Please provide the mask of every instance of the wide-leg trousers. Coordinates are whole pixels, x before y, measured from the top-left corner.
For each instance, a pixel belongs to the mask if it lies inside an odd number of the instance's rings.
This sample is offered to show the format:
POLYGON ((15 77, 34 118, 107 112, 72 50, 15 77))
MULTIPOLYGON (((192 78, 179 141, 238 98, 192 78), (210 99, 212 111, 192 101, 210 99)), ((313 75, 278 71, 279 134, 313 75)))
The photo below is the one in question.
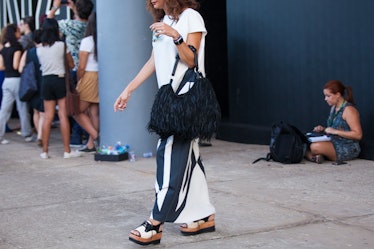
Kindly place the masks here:
POLYGON ((200 157, 199 150, 198 139, 190 140, 183 139, 173 136, 171 136, 166 139, 160 139, 157 148, 157 167, 155 187, 156 197, 153 210, 151 214, 151 218, 162 222, 189 223, 206 217, 215 213, 215 208, 210 202, 206 177, 204 168, 200 157))

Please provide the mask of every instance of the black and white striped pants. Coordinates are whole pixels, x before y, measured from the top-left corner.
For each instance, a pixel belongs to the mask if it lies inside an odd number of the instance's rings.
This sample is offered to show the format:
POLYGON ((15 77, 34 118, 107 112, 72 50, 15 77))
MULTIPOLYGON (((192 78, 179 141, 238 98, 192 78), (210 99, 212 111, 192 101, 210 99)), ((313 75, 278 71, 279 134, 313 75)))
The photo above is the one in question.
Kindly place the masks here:
POLYGON ((216 212, 209 199, 208 188, 204 168, 200 159, 199 150, 198 139, 190 140, 186 140, 171 136, 166 139, 160 139, 158 143, 157 152, 157 167, 155 187, 156 194, 156 198, 151 216, 150 218, 163 222, 187 223, 204 218, 216 212))

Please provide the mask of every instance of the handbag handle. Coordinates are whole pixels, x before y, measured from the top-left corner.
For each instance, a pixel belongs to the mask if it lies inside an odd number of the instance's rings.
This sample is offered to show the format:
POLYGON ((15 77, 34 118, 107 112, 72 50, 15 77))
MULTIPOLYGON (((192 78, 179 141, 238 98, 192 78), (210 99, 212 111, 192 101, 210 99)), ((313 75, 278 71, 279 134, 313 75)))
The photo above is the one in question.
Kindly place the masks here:
POLYGON ((195 67, 197 72, 199 71, 198 60, 197 51, 195 47, 191 45, 188 45, 188 46, 192 51, 194 54, 194 65, 195 63, 194 69, 195 67))
MULTIPOLYGON (((195 64, 193 68, 194 68, 196 72, 199 72, 198 62, 197 51, 195 47, 191 45, 188 45, 188 46, 192 51, 194 55, 194 64, 195 64)), ((173 69, 170 80, 169 84, 172 84, 175 74, 176 70, 177 67, 180 59, 179 54, 176 55, 176 60, 174 64, 173 69)))

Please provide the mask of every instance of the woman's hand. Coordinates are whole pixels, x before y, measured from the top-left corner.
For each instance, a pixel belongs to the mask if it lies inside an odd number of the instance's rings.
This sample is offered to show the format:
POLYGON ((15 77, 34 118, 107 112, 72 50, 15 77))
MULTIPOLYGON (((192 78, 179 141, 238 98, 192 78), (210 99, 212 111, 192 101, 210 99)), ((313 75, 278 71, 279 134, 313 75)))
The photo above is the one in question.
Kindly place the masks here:
POLYGON ((155 22, 157 23, 153 23, 150 27, 151 30, 155 32, 156 37, 158 37, 160 35, 165 35, 173 38, 173 40, 174 40, 178 39, 179 35, 179 33, 173 28, 167 24, 166 24, 162 22, 155 22))
POLYGON ((326 134, 337 135, 338 135, 339 130, 336 129, 331 127, 329 127, 325 129, 326 134))
POLYGON ((127 106, 127 103, 130 98, 131 94, 129 92, 127 88, 125 88, 125 89, 120 95, 117 99, 114 104, 114 110, 115 112, 119 110, 119 111, 123 111, 127 106))
POLYGON ((321 133, 319 132, 324 132, 325 130, 325 128, 323 126, 319 125, 315 127, 314 127, 313 131, 316 132, 321 133))

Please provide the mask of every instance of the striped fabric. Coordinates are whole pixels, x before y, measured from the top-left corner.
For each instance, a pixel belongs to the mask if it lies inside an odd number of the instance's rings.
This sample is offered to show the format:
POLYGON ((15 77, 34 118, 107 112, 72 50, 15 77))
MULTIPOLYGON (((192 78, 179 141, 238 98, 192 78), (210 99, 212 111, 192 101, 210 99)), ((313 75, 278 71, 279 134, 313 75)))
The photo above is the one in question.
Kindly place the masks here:
POLYGON ((209 198, 207 182, 203 165, 200 159, 199 150, 198 139, 190 140, 185 140, 172 136, 165 139, 160 139, 158 144, 157 153, 157 167, 155 187, 156 194, 156 198, 151 218, 163 222, 188 223, 201 219, 215 213, 215 209, 210 202, 209 198))

